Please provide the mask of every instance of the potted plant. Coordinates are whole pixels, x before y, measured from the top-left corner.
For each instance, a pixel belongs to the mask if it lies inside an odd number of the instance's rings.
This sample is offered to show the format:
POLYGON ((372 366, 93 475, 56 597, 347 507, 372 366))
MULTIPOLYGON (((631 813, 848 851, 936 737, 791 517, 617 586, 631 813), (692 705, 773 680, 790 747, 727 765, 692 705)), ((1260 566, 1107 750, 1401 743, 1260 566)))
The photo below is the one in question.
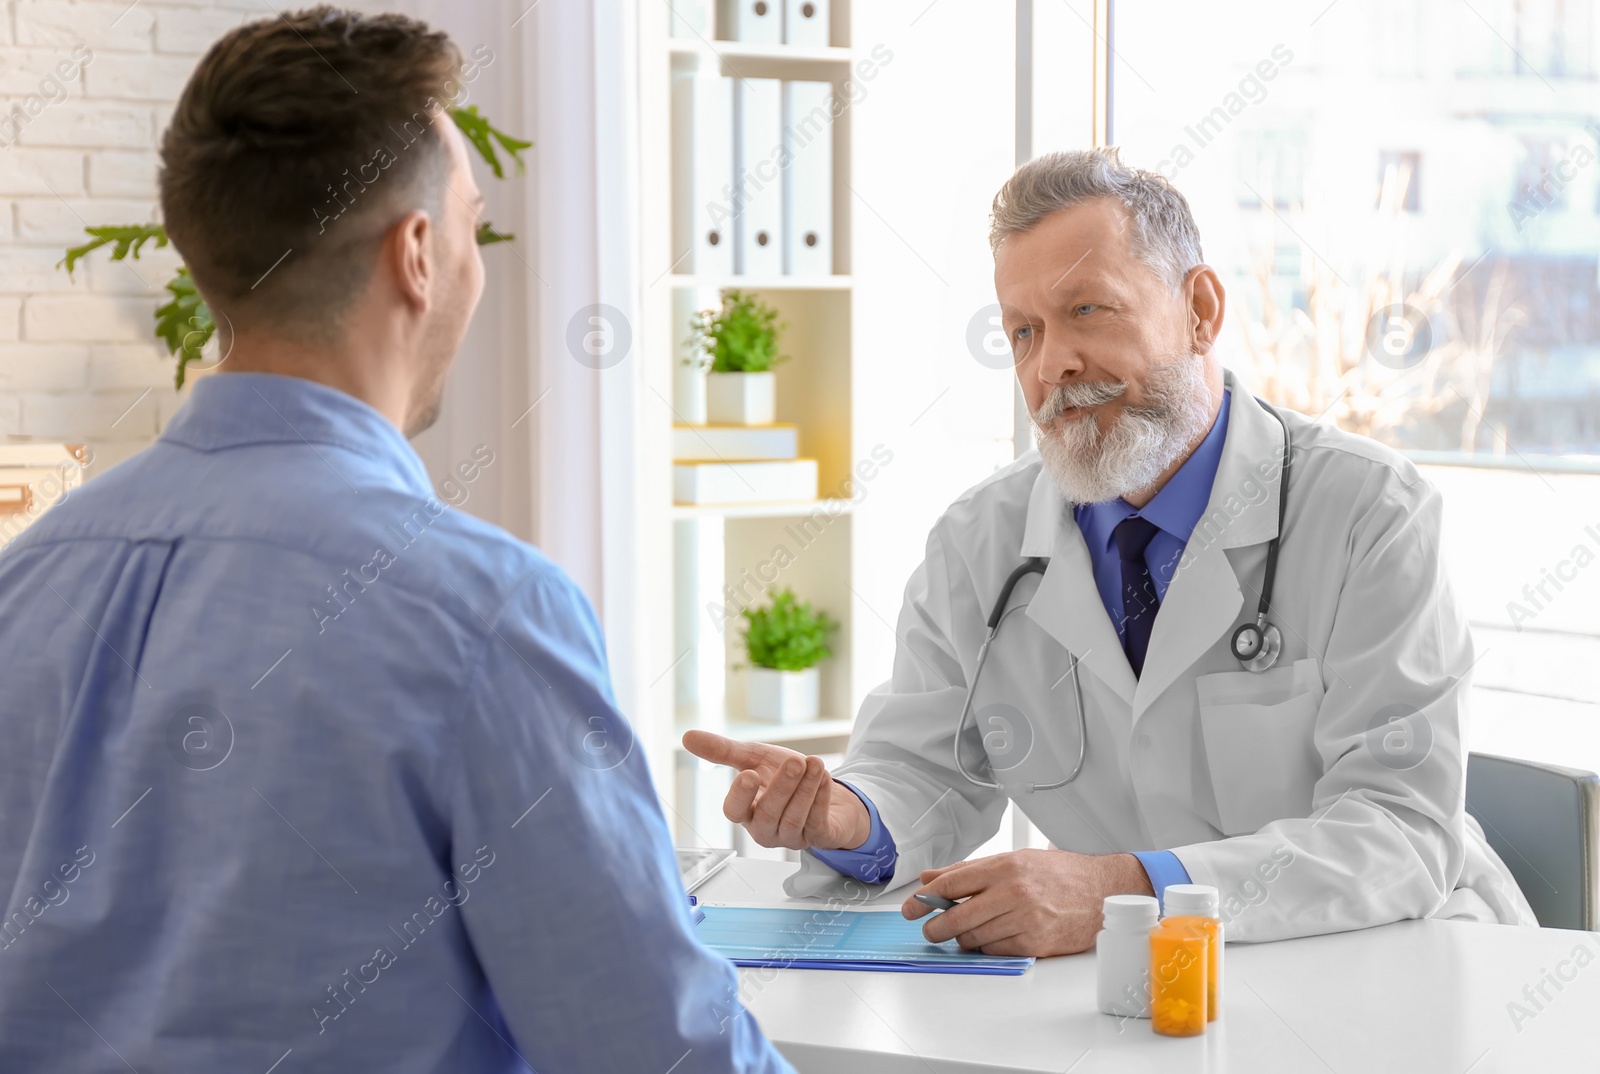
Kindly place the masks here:
POLYGON ((714 424, 759 425, 773 424, 775 417, 775 377, 771 369, 788 358, 779 352, 777 339, 779 328, 777 311, 758 296, 731 288, 721 291, 721 308, 698 311, 691 317, 691 364, 710 371, 707 378, 707 422, 714 424))
POLYGON ((814 610, 809 602, 800 602, 788 588, 776 592, 768 606, 740 612, 747 624, 744 639, 750 664, 747 707, 750 718, 764 722, 795 723, 817 719, 819 708, 819 662, 832 655, 826 639, 840 625, 825 613, 814 610))

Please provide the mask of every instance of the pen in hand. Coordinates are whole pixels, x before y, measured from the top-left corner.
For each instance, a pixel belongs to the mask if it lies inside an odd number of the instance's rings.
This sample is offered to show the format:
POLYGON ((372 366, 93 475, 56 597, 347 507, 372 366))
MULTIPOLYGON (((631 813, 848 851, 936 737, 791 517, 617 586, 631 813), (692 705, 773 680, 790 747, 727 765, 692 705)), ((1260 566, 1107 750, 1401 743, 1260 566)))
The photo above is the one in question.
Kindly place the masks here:
POLYGON ((955 901, 929 893, 916 893, 913 897, 918 901, 936 910, 947 910, 959 905, 955 901))

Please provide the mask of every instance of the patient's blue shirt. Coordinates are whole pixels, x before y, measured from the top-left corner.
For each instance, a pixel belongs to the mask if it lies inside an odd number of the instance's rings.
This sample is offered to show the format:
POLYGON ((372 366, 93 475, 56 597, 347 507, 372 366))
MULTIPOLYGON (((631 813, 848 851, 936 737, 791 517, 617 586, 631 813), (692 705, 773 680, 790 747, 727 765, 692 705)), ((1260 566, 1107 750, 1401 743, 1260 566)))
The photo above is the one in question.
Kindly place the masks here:
POLYGON ((436 500, 420 460, 393 424, 352 396, 300 379, 241 372, 205 376, 155 445, 70 494, 0 552, 0 882, 8 896, 0 936, 0 1071, 351 1072, 789 1071, 738 1003, 735 968, 698 943, 642 747, 614 705, 600 628, 584 595, 537 550, 436 500))

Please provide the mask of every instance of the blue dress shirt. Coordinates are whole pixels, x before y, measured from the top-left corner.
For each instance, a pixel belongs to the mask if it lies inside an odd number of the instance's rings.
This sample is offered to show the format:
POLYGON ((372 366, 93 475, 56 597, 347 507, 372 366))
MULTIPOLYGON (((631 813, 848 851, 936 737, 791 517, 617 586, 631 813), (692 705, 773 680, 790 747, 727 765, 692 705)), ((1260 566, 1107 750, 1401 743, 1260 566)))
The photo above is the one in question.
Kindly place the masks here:
POLYGON ((581 591, 537 550, 438 501, 412 447, 380 413, 346 394, 299 379, 243 372, 206 376, 154 446, 77 490, 0 552, 0 883, 8 894, 0 943, 0 1071, 340 1072, 791 1071, 740 1006, 735 968, 698 943, 643 750, 614 704, 600 627, 581 591))
MULTIPOLYGON (((1121 566, 1113 536, 1116 525, 1129 516, 1140 515, 1160 528, 1145 550, 1145 559, 1159 599, 1163 599, 1191 533, 1206 509, 1225 442, 1231 391, 1225 390, 1219 414, 1208 434, 1181 467, 1141 510, 1121 499, 1074 506, 1074 516, 1087 543, 1096 584, 1106 610, 1121 639, 1125 633, 1122 594, 1121 566)), ((864 844, 852 850, 813 851, 817 858, 840 872, 867 883, 881 882, 892 876, 896 853, 893 839, 869 799, 851 787, 867 806, 871 820, 871 833, 864 844)), ((1192 881, 1178 858, 1169 851, 1132 852, 1142 865, 1159 900, 1168 885, 1192 881)))
POLYGON ((868 810, 870 825, 868 838, 860 847, 848 850, 829 850, 819 849, 812 851, 817 858, 836 870, 868 884, 880 883, 892 876, 897 857, 895 844, 871 799, 851 784, 841 780, 834 780, 855 794, 868 810))
POLYGON ((1128 517, 1139 515, 1159 527, 1143 554, 1159 599, 1163 600, 1193 529, 1205 512, 1225 441, 1231 392, 1226 390, 1219 414, 1202 443, 1143 508, 1136 509, 1121 498, 1090 504, 1074 504, 1074 515, 1089 550, 1096 586, 1121 641, 1126 637, 1126 620, 1123 607, 1121 565, 1113 535, 1116 526, 1128 517))

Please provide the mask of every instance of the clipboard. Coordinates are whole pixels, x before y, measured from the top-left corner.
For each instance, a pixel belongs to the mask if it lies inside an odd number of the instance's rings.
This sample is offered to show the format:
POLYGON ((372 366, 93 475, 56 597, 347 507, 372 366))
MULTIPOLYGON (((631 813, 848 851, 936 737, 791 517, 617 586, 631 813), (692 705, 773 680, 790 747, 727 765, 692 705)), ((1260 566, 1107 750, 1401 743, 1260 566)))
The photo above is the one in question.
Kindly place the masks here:
POLYGON ((705 916, 695 930, 702 942, 739 966, 760 967, 1019 976, 1034 962, 1033 958, 994 956, 961 949, 954 940, 932 945, 922 936, 922 921, 909 921, 893 911, 863 911, 826 908, 808 909, 701 906, 705 916))

